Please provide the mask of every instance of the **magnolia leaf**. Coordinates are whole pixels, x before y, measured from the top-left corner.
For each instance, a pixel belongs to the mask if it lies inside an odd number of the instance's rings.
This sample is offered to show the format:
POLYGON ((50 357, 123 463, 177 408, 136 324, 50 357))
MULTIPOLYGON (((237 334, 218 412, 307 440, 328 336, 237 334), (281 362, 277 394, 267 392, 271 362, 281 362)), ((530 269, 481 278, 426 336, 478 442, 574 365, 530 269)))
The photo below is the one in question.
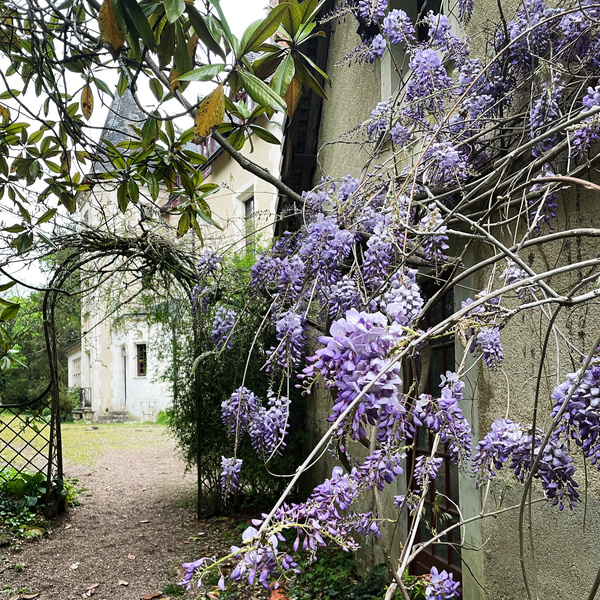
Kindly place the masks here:
POLYGON ((245 143, 246 137, 245 138, 244 128, 239 128, 241 129, 237 129, 227 138, 229 143, 237 150, 241 150, 245 143))
POLYGON ((91 86, 88 84, 83 87, 81 98, 81 109, 83 114, 88 122, 92 115, 94 106, 94 99, 92 90, 91 86))
POLYGON ((177 236, 180 237, 184 235, 189 229, 191 225, 191 220, 190 215, 188 210, 184 211, 179 220, 177 228, 177 236))
POLYGON ((117 190, 117 197, 119 209, 123 213, 125 212, 129 204, 128 189, 127 190, 128 185, 127 181, 123 181, 119 186, 117 190))
POLYGON ((249 73, 239 71, 239 76, 243 86, 250 97, 263 106, 268 106, 276 110, 281 109, 286 110, 287 106, 285 101, 262 81, 249 73))
POLYGON ((170 23, 174 23, 183 13, 185 9, 185 4, 184 0, 164 0, 165 13, 167 18, 170 23))
POLYGON ((182 86, 181 85, 176 68, 172 68, 169 75, 170 89, 171 93, 174 94, 177 89, 182 86))
POLYGON ((295 73, 295 67, 293 57, 289 53, 277 68, 271 80, 270 85, 275 92, 280 96, 284 96, 295 73))
POLYGON ((192 67, 195 61, 195 53, 198 42, 198 35, 194 32, 188 40, 186 45, 189 57, 192 67))
POLYGON ((192 26, 202 42, 205 44, 208 50, 224 59, 226 58, 225 54, 215 38, 213 36, 207 24, 202 16, 196 8, 191 5, 187 5, 186 10, 192 26))
POLYGON ((156 78, 150 80, 149 86, 153 94, 158 101, 162 101, 163 95, 163 87, 161 82, 156 78))
POLYGON ((112 0, 104 0, 99 12, 99 24, 101 37, 110 47, 114 58, 118 53, 119 49, 123 47, 125 39, 122 32, 117 23, 113 8, 112 0))
POLYGON ((257 51, 260 45, 264 42, 276 32, 282 20, 284 14, 288 9, 288 3, 281 3, 270 11, 266 18, 256 21, 248 27, 241 40, 238 54, 241 56, 247 53, 257 51))
POLYGON ((0 315, 0 321, 7 321, 13 319, 17 316, 20 308, 18 304, 12 304, 14 305, 8 306, 4 309, 0 315))
POLYGON ((284 98, 288 107, 288 115, 291 119, 297 107, 299 101, 302 94, 302 83, 299 77, 296 74, 292 79, 290 83, 284 96, 284 98))
POLYGON ((297 30, 302 23, 303 17, 302 10, 297 0, 288 0, 288 11, 283 15, 282 24, 287 33, 293 38, 297 30))
POLYGON ((153 31, 142 9, 136 0, 119 0, 131 20, 134 28, 148 48, 154 49, 156 43, 155 40, 153 31))
POLYGON ((280 140, 273 134, 265 128, 255 125, 251 125, 250 128, 254 134, 255 134, 261 139, 269 143, 274 144, 281 144, 280 140))
POLYGON ((226 65, 224 64, 208 64, 188 72, 179 77, 178 80, 183 81, 210 81, 224 69, 226 65))
POLYGON ((220 124, 223 120, 225 112, 225 104, 223 84, 221 83, 207 96, 202 100, 197 110, 194 129, 194 134, 205 140, 212 128, 220 124))

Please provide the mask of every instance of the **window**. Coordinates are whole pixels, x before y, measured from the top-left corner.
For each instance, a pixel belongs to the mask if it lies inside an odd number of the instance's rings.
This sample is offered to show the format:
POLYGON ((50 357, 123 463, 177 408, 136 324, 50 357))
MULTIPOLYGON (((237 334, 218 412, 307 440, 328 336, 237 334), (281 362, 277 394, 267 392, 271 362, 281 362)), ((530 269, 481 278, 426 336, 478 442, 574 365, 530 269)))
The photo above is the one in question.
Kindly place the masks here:
POLYGON ((136 356, 137 364, 137 376, 147 376, 147 348, 146 344, 137 344, 137 352, 136 356))
POLYGON ((254 215, 255 211, 254 200, 253 196, 244 201, 244 230, 246 251, 250 253, 254 252, 255 240, 255 230, 254 215))
MULTIPOLYGON (((440 447, 437 454, 443 461, 436 478, 431 484, 424 503, 424 516, 420 523, 416 539, 417 543, 429 540, 433 536, 428 525, 439 532, 460 519, 456 505, 459 501, 458 480, 458 466, 452 462, 445 447, 440 447)), ((455 581, 461 581, 460 529, 456 528, 437 544, 433 544, 421 552, 410 567, 411 574, 417 575, 428 573, 433 565, 439 570, 444 569, 453 575, 455 581)), ((431 353, 427 359, 423 358, 417 368, 419 377, 424 383, 422 390, 434 396, 438 395, 441 375, 455 370, 454 335, 448 334, 430 342, 431 353)), ((442 321, 454 312, 454 295, 451 289, 430 310, 425 321, 425 326, 431 326, 442 321)), ((418 428, 414 458, 424 454, 430 456, 430 448, 435 436, 425 428, 418 428)), ((424 286, 425 296, 430 297, 440 288, 424 286)))

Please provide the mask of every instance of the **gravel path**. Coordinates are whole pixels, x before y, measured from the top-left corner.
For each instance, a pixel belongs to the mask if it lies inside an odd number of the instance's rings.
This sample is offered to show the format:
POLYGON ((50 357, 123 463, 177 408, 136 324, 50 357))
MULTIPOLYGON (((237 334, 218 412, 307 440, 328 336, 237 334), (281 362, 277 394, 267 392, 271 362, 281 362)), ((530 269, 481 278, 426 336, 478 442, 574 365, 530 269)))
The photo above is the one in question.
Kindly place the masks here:
MULTIPOLYGON (((134 444, 132 448, 104 451, 92 468, 65 464, 65 476, 79 478, 80 485, 87 489, 79 498, 85 505, 70 510, 56 519, 51 533, 38 542, 24 543, 20 551, 13 548, 0 548, 0 598, 4 600, 19 595, 39 593, 39 600, 66 600, 91 597, 97 600, 138 600, 160 593, 167 585, 178 581, 178 569, 182 562, 196 559, 207 546, 212 546, 210 538, 214 536, 210 522, 198 522, 190 499, 194 498, 195 480, 192 475, 184 475, 184 465, 175 452, 172 442, 159 427, 150 445, 134 444)), ((133 426, 126 434, 136 436, 133 426)), ((101 435, 101 430, 89 433, 101 435)))

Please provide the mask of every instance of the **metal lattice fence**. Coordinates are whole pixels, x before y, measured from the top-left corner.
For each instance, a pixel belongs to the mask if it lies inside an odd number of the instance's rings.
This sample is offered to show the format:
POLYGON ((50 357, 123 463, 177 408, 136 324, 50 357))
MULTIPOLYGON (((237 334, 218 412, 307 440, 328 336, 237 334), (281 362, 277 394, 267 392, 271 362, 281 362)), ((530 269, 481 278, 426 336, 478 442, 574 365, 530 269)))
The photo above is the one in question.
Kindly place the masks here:
POLYGON ((44 512, 47 517, 60 512, 62 499, 60 494, 63 476, 59 404, 48 391, 42 397, 20 404, 0 405, 0 477, 11 479, 24 472, 43 472, 46 476, 46 492, 44 512))

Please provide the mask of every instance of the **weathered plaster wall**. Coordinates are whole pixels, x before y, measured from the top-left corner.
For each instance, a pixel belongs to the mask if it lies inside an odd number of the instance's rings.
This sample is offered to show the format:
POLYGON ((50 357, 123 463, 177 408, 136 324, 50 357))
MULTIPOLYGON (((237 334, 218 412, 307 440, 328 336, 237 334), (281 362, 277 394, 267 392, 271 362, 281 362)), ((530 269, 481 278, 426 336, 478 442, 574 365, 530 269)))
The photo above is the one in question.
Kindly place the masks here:
POLYGON ((358 138, 344 136, 362 122, 367 119, 377 102, 381 100, 380 66, 379 62, 358 64, 343 59, 362 43, 356 32, 356 22, 351 16, 340 22, 336 21, 332 23, 329 41, 329 48, 326 71, 331 80, 331 86, 325 87, 329 100, 324 102, 319 136, 318 167, 315 184, 323 174, 333 177, 343 177, 347 175, 359 176, 368 156, 366 151, 361 146, 362 136, 358 138))
MULTIPOLYGON (((573 511, 566 509, 562 512, 545 501, 532 505, 535 568, 527 551, 529 577, 537 570, 539 598, 569 598, 575 600, 587 598, 598 569, 597 554, 597 541, 600 537, 600 483, 596 467, 588 464, 589 487, 585 491, 583 465, 579 460, 577 477, 583 502, 573 511)), ((479 427, 483 435, 493 420, 508 413, 511 420, 532 423, 537 372, 548 319, 537 310, 516 315, 500 333, 506 354, 502 369, 495 373, 480 369, 478 377, 479 427)), ((540 388, 540 412, 538 424, 543 430, 547 427, 552 404, 550 395, 555 385, 565 380, 565 374, 576 370, 582 354, 588 354, 600 330, 600 303, 592 302, 584 306, 563 309, 557 321, 557 333, 551 336, 540 388), (574 347, 569 354, 565 341, 566 337, 574 347)), ((482 522, 484 583, 488 597, 497 600, 519 600, 526 597, 519 559, 518 514, 512 512, 482 522)), ((522 256, 538 272, 597 256, 598 244, 594 238, 579 238, 546 244, 542 249, 523 252, 522 256)), ((595 226, 599 214, 597 207, 598 193, 580 189, 565 193, 559 200, 558 230, 595 226)), ((507 507, 520 502, 522 486, 513 479, 505 478, 491 487, 491 505, 507 507)), ((585 275, 580 270, 550 279, 552 287, 566 294, 585 275)), ((486 285, 488 273, 482 273, 478 280, 478 289, 486 285)), ((540 488, 536 486, 533 497, 540 498, 540 488)), ((496 275, 505 267, 501 264, 496 275)))

